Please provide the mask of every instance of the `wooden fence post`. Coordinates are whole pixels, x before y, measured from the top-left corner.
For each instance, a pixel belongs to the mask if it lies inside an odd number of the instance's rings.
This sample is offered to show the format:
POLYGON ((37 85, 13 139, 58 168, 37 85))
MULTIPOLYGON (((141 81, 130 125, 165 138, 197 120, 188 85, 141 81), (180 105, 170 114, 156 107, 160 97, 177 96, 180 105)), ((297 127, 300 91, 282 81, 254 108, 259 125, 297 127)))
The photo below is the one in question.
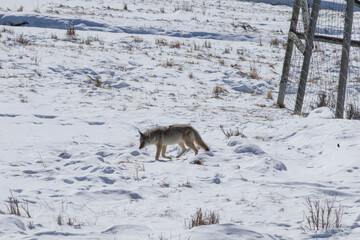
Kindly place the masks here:
POLYGON ((353 19, 354 5, 354 0, 347 0, 347 4, 345 16, 344 31, 342 51, 341 64, 340 68, 339 81, 338 92, 335 118, 343 118, 344 112, 345 95, 346 91, 346 85, 348 72, 348 68, 350 51, 351 35, 353 19))
MULTIPOLYGON (((279 107, 285 107, 284 102, 286 87, 291 64, 292 53, 293 51, 294 42, 291 37, 288 37, 286 50, 281 79, 280 81, 279 92, 278 96, 277 103, 279 107)), ((298 18, 300 9, 300 5, 302 0, 295 0, 292 15, 290 27, 290 31, 288 32, 296 32, 296 30, 298 22, 298 18)))
POLYGON ((308 75, 310 63, 312 52, 314 36, 316 28, 317 19, 320 8, 320 6, 321 0, 314 0, 312 6, 311 18, 309 28, 307 34, 306 44, 303 62, 299 85, 296 99, 296 103, 294 113, 297 114, 301 114, 304 97, 305 95, 306 83, 308 75))

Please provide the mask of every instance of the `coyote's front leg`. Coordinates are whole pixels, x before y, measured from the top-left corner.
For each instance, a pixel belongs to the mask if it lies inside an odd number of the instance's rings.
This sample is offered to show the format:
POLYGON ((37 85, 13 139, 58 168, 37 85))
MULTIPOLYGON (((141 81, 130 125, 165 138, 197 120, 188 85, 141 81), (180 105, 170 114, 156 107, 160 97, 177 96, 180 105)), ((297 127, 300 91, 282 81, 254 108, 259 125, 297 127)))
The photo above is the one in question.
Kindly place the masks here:
POLYGON ((162 149, 160 144, 158 144, 156 145, 157 149, 155 159, 156 160, 158 160, 160 155, 161 149, 162 149))
POLYGON ((166 151, 167 145, 163 145, 165 146, 162 146, 162 155, 160 155, 164 158, 171 160, 171 157, 169 157, 165 155, 166 151))

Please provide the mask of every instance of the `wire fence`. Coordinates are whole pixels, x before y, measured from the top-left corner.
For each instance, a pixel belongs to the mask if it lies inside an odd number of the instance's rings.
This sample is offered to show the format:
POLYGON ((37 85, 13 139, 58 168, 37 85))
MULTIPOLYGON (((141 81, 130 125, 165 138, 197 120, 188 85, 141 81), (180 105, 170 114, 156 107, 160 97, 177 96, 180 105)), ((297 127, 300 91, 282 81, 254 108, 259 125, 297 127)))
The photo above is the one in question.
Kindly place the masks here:
MULTIPOLYGON (((332 44, 328 42, 320 42, 315 39, 312 53, 306 87, 305 95, 302 107, 302 113, 306 114, 315 108, 327 106, 335 110, 338 91, 338 86, 340 71, 342 48, 342 44, 332 44)), ((343 39, 345 17, 346 1, 342 0, 326 0, 325 4, 321 4, 315 32, 315 36, 343 39)), ((351 107, 359 108, 360 104, 359 94, 360 92, 360 47, 350 47, 350 58, 347 76, 347 87, 345 101, 345 117, 350 118, 354 118, 354 116, 350 116, 347 110, 351 107)), ((297 48, 294 48, 287 84, 284 103, 287 108, 294 109, 299 86, 299 82, 304 56, 297 48)), ((352 40, 360 41, 360 11, 354 11, 354 20, 352 30, 352 40)), ((303 18, 299 16, 297 28, 297 32, 305 35, 305 28, 303 18)), ((309 13, 312 6, 309 3, 309 13)))

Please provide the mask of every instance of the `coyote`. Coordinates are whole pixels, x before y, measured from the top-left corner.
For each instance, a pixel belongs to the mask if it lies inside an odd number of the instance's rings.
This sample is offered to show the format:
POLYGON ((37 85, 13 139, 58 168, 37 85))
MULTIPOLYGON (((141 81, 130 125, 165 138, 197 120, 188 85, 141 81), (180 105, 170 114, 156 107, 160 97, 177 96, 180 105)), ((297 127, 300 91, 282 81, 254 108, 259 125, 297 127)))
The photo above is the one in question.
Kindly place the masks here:
POLYGON ((157 149, 156 153, 155 160, 158 160, 161 152, 163 158, 170 159, 172 158, 165 155, 166 151, 167 145, 178 144, 182 149, 181 153, 176 156, 178 158, 183 155, 186 151, 185 143, 189 147, 194 151, 196 156, 198 153, 198 149, 195 147, 194 142, 206 151, 210 151, 209 147, 205 144, 197 131, 192 127, 188 125, 170 125, 172 126, 161 127, 157 127, 149 130, 143 133, 139 130, 140 136, 140 143, 139 150, 147 146, 152 144, 156 145, 157 149))

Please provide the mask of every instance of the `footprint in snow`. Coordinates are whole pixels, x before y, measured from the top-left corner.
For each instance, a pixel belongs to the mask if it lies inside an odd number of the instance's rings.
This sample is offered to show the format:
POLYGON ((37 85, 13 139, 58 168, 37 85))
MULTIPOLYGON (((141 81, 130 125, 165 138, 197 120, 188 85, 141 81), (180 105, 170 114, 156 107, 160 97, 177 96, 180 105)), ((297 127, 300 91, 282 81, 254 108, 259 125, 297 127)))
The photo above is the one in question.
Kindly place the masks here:
POLYGON ((66 152, 63 152, 61 153, 57 156, 63 159, 69 159, 71 156, 72 155, 66 152))
POLYGON ((86 122, 90 125, 102 125, 106 123, 104 122, 100 122, 94 121, 92 122, 86 122))
POLYGON ((90 180, 85 176, 81 177, 76 177, 74 178, 78 181, 81 181, 90 180))
POLYGON ((111 167, 107 167, 102 171, 106 174, 111 174, 115 172, 115 170, 111 167))
POLYGON ((0 114, 0 117, 9 117, 13 118, 16 117, 21 115, 13 114, 0 114))
POLYGON ((34 116, 38 118, 45 119, 54 119, 58 116, 50 115, 39 115, 35 114, 34 116))
POLYGON ((80 161, 71 161, 65 164, 63 165, 65 166, 74 165, 82 162, 80 161))
POLYGON ((37 174, 38 172, 37 171, 27 170, 22 171, 26 174, 33 175, 33 174, 37 174))
POLYGON ((63 179, 64 182, 68 184, 73 184, 74 182, 74 181, 67 179, 63 179))
POLYGON ((100 176, 99 178, 105 183, 108 184, 112 185, 113 183, 114 185, 115 180, 105 177, 100 176))
POLYGON ((135 150, 136 151, 132 151, 130 154, 135 157, 140 155, 140 152, 135 150))
POLYGON ((109 156, 114 155, 113 153, 107 153, 103 151, 99 151, 101 152, 98 152, 94 155, 102 156, 100 157, 105 158, 109 156))
POLYGON ((86 170, 92 167, 91 165, 83 167, 82 166, 81 170, 86 170))

